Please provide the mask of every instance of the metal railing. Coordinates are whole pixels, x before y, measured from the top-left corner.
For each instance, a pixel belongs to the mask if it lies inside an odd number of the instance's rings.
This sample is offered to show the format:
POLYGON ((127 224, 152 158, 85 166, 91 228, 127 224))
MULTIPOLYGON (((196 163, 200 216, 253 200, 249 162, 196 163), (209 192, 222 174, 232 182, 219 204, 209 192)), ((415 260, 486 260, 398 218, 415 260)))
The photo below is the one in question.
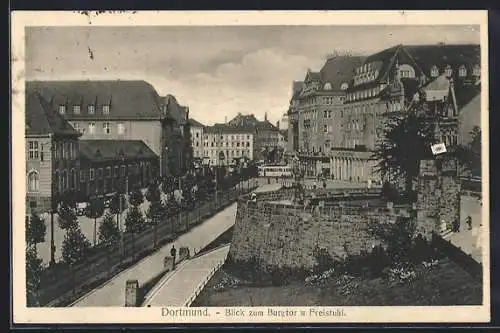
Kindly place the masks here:
POLYGON ((228 254, 226 252, 226 254, 222 260, 218 262, 218 264, 214 267, 213 267, 209 273, 196 288, 189 298, 188 298, 184 304, 184 307, 189 307, 199 295, 204 288, 208 283, 209 281, 214 275, 223 265, 224 264, 228 254))

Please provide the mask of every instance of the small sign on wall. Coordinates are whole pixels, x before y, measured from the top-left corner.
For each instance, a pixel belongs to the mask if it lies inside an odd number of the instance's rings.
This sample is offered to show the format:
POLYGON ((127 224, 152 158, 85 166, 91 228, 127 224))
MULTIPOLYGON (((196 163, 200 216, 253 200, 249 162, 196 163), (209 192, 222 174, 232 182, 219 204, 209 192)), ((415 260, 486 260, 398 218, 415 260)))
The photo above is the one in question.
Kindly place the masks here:
POLYGON ((446 147, 444 143, 439 143, 437 144, 431 145, 431 150, 433 154, 433 155, 437 155, 447 152, 446 147))

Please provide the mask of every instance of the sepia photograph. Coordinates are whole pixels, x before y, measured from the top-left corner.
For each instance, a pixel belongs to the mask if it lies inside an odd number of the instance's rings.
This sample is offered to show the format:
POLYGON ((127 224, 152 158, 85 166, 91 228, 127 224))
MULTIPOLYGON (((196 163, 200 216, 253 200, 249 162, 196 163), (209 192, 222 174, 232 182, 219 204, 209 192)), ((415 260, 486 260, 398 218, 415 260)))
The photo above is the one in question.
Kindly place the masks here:
POLYGON ((489 321, 488 111, 487 100, 487 17, 485 12, 364 12, 356 13, 217 13, 107 13, 77 12, 17 13, 13 16, 12 55, 13 254, 14 316, 29 322, 155 322, 335 322, 342 321, 371 322, 376 312, 386 320, 423 321, 440 319, 436 309, 442 309, 445 320, 489 321), (362 309, 379 309, 369 316, 362 309))

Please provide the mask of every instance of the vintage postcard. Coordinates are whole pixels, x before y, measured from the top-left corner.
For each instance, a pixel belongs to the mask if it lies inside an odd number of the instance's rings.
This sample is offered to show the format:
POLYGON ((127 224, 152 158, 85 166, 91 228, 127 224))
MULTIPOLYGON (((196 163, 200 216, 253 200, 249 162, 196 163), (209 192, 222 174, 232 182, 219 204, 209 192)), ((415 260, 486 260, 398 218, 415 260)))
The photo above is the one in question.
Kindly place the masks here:
POLYGON ((483 11, 159 12, 12 12, 12 90, 13 318, 15 323, 222 323, 389 323, 490 322, 490 307, 487 11, 483 11))

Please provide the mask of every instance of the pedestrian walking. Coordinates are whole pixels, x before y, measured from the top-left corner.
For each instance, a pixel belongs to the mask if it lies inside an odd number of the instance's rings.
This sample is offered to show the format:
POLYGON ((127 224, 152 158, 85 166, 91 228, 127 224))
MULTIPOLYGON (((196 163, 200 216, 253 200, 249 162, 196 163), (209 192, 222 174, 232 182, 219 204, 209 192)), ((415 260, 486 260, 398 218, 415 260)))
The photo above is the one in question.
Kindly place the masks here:
POLYGON ((176 255, 177 251, 174 244, 173 246, 172 244, 172 247, 170 251, 171 256, 173 259, 172 266, 172 270, 175 270, 176 262, 176 255))
POLYGON ((327 186, 326 181, 327 180, 323 179, 323 187, 325 190, 327 186))
POLYGON ((470 215, 468 217, 467 215, 466 222, 468 226, 468 230, 472 230, 472 219, 470 215))

